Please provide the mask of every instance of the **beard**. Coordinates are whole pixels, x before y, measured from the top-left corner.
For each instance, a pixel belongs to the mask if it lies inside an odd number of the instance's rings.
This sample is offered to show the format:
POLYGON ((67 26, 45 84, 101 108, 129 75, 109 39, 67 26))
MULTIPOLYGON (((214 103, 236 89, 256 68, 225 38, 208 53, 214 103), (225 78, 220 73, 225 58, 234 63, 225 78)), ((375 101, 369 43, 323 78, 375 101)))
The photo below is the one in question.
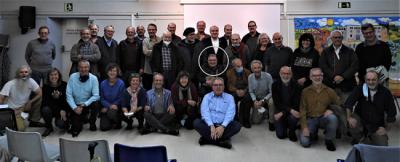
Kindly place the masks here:
POLYGON ((371 85, 367 84, 368 88, 371 90, 376 90, 378 86, 376 85, 371 85))
POLYGON ((23 89, 29 85, 28 83, 29 81, 29 77, 22 77, 17 79, 16 80, 16 88, 19 89, 23 89))
POLYGON ((290 79, 286 79, 282 78, 281 79, 284 84, 288 84, 290 81, 290 79))

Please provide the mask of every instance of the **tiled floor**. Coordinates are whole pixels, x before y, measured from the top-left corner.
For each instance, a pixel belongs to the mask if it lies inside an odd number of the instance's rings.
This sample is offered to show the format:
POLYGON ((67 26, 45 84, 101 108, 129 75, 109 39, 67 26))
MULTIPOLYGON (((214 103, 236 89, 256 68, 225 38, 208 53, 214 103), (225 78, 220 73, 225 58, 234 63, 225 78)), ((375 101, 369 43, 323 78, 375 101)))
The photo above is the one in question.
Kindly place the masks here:
MULTIPOLYGON (((281 140, 275 137, 275 132, 268 131, 266 124, 252 126, 251 129, 242 128, 239 134, 232 138, 233 148, 230 150, 208 145, 202 147, 197 143, 199 136, 196 131, 190 131, 182 129, 179 137, 155 133, 143 136, 138 133, 136 128, 130 132, 123 129, 104 132, 99 131, 93 132, 89 131, 87 127, 77 138, 72 138, 70 134, 62 133, 56 131, 49 136, 45 138, 45 141, 54 144, 58 144, 59 138, 64 138, 76 140, 85 140, 104 139, 108 140, 111 150, 116 142, 128 145, 144 146, 145 145, 164 145, 167 147, 168 157, 176 159, 180 162, 263 162, 267 161, 274 162, 335 162, 337 158, 345 158, 352 146, 349 143, 350 139, 344 138, 336 141, 337 151, 331 152, 326 150, 322 136, 320 136, 318 143, 314 144, 309 148, 304 148, 300 146, 298 142, 295 143, 288 140, 281 140)), ((398 120, 393 126, 389 132, 390 145, 400 146, 400 123, 398 120)), ((38 129, 30 128, 31 132, 33 130, 44 131, 38 129)))

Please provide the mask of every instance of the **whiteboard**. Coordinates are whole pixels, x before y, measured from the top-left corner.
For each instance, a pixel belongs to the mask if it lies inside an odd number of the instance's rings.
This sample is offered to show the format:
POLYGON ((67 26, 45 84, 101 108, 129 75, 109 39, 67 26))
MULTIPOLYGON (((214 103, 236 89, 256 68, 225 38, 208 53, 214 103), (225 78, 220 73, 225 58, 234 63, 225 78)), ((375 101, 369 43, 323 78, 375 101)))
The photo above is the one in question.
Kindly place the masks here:
POLYGON ((233 27, 233 33, 239 33, 242 37, 249 32, 247 24, 250 20, 254 20, 257 24, 257 31, 261 33, 264 32, 268 34, 272 39, 272 34, 275 32, 280 32, 280 4, 213 4, 209 5, 205 4, 184 4, 184 27, 196 27, 196 22, 203 19, 206 23, 206 33, 209 33, 209 26, 215 25, 219 27, 219 35, 221 36, 224 34, 223 29, 224 25, 230 23, 233 27))

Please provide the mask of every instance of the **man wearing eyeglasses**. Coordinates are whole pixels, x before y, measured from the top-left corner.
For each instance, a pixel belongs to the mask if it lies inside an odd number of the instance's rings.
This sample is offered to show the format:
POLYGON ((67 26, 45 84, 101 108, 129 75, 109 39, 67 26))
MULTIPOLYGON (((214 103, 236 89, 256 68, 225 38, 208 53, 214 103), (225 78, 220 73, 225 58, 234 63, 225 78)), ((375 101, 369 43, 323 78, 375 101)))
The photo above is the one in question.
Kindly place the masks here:
POLYGON ((45 79, 46 81, 47 73, 52 67, 52 64, 56 56, 56 47, 54 43, 50 40, 49 41, 48 36, 50 32, 49 28, 46 26, 41 26, 38 31, 39 38, 30 41, 27 45, 25 55, 25 59, 29 66, 31 67, 32 71, 31 77, 40 85, 45 79))
POLYGON ((300 144, 304 147, 310 147, 313 141, 317 140, 318 134, 318 129, 320 128, 325 129, 325 142, 326 148, 330 151, 335 151, 336 149, 333 140, 336 136, 336 132, 338 125, 338 119, 329 108, 330 105, 334 104, 339 105, 340 103, 339 98, 336 94, 334 90, 328 87, 322 83, 323 78, 323 74, 320 68, 314 68, 310 70, 310 78, 313 84, 304 89, 303 89, 300 102, 300 120, 299 120, 301 127, 300 140, 300 144))
POLYGON ((235 104, 233 96, 229 94, 224 92, 224 79, 217 77, 211 83, 213 91, 205 95, 201 104, 201 119, 196 119, 193 124, 195 129, 201 136, 199 140, 199 145, 209 144, 216 145, 225 148, 230 149, 232 146, 230 140, 230 138, 239 132, 241 128, 241 126, 239 122, 233 120, 235 116, 235 104))
POLYGON ((343 38, 342 32, 338 30, 335 30, 331 32, 330 38, 332 42, 332 45, 324 49, 321 56, 319 60, 319 65, 322 70, 324 74, 323 83, 328 86, 335 90, 335 92, 339 95, 341 99, 342 105, 356 84, 355 76, 354 76, 358 69, 358 57, 354 54, 354 50, 342 44, 343 38))
POLYGON ((372 67, 376 68, 374 67, 384 66, 387 71, 389 71, 392 61, 392 57, 390 49, 387 43, 384 42, 378 39, 375 33, 375 29, 373 25, 369 23, 368 23, 361 26, 361 31, 364 37, 365 41, 364 41, 357 45, 355 52, 358 58, 359 62, 358 77, 360 81, 360 83, 364 83, 364 77, 366 73, 366 69, 372 67))
POLYGON ((248 27, 249 33, 246 34, 241 41, 243 43, 247 45, 249 49, 249 52, 251 56, 249 56, 249 58, 253 58, 253 55, 256 51, 257 50, 258 38, 260 34, 257 30, 257 25, 255 21, 252 20, 248 22, 248 27))

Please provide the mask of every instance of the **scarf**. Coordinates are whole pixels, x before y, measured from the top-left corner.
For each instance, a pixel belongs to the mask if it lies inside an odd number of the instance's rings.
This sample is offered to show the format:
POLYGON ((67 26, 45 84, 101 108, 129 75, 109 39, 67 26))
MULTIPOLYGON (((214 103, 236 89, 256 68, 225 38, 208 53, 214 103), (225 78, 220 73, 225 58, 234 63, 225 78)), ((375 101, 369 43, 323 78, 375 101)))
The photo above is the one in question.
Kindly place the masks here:
POLYGON ((179 96, 179 100, 184 100, 185 98, 184 93, 183 95, 183 91, 186 91, 187 95, 187 100, 192 100, 191 91, 191 89, 189 87, 191 86, 187 85, 186 87, 182 87, 180 84, 178 87, 179 96))
POLYGON ((130 104, 132 110, 133 108, 138 106, 138 101, 137 99, 139 91, 139 87, 138 90, 134 92, 129 86, 127 89, 128 94, 129 93, 131 97, 130 104))

